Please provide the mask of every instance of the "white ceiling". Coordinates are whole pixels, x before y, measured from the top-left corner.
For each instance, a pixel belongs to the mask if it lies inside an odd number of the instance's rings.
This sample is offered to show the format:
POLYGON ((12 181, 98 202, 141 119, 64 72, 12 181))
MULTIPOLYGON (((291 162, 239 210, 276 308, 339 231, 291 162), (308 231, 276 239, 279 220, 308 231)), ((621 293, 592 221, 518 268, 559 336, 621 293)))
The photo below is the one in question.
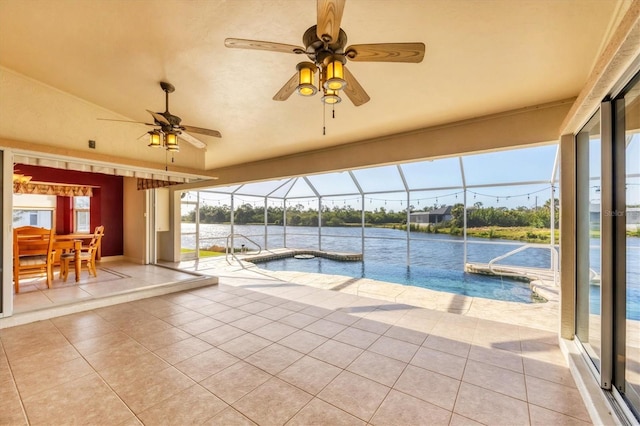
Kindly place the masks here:
MULTIPOLYGON (((300 55, 225 48, 223 39, 230 37, 270 41, 298 45, 305 30, 316 23, 316 0, 135 0, 48 0, 44 1, 0 0, 0 65, 136 121, 150 121, 145 110, 164 111, 164 94, 157 83, 167 80, 177 87, 170 99, 170 112, 183 118, 183 124, 220 130, 223 139, 200 137, 208 144, 204 168, 211 169, 341 144, 572 97, 579 93, 628 1, 605 0, 347 0, 341 26, 349 37, 348 44, 391 42, 425 42, 426 56, 421 64, 349 62, 348 67, 371 97, 371 102, 357 108, 347 99, 335 107, 335 120, 327 109, 326 135, 322 136, 323 110, 319 97, 304 98, 294 94, 285 102, 272 101, 272 97, 293 74, 300 55)), ((92 126, 131 126, 130 124, 95 121, 92 126)))

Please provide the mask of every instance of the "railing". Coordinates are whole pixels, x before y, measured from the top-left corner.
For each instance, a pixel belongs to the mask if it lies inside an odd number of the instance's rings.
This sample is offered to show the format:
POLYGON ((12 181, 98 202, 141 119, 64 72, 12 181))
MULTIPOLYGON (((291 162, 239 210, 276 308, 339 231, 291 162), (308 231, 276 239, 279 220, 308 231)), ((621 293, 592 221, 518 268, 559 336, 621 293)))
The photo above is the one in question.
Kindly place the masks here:
MULTIPOLYGON (((257 252, 254 250, 252 250, 252 254, 259 255, 262 250, 261 246, 257 243, 243 234, 231 233, 226 237, 226 241, 225 258, 227 263, 231 264, 229 257, 231 256, 232 259, 239 262, 239 260, 236 255, 235 245, 235 241, 236 237, 240 237, 240 238, 245 240, 257 247, 257 252)), ((241 254, 247 253, 249 251, 246 244, 242 244, 240 250, 241 254)))
POLYGON ((488 262, 488 267, 491 272, 495 272, 493 269, 493 265, 497 262, 516 254, 531 248, 542 249, 549 249, 551 256, 551 263, 550 270, 553 274, 554 285, 558 285, 559 255, 557 249, 554 247, 549 245, 535 244, 526 244, 498 257, 496 257, 488 262))

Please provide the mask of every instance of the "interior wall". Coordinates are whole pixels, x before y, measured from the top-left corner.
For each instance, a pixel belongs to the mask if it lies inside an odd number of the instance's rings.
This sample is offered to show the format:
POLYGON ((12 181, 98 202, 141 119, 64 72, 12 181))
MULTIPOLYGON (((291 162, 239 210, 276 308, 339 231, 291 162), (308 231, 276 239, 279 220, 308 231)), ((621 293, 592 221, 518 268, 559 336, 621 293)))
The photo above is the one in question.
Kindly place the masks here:
MULTIPOLYGON (((32 181, 61 183, 66 184, 78 184, 94 186, 94 194, 91 198, 91 230, 100 225, 105 225, 105 235, 102 241, 102 256, 115 256, 123 254, 123 177, 96 173, 92 173, 21 164, 15 165, 21 173, 32 177, 32 181)), ((58 208, 56 208, 56 228, 59 233, 70 233, 73 229, 69 229, 70 218, 65 216, 69 212, 64 207, 69 205, 70 197, 57 197, 67 199, 67 202, 58 200, 58 208)))
POLYGON ((133 263, 146 264, 146 245, 147 241, 146 234, 147 227, 146 206, 146 191, 137 189, 137 182, 136 178, 126 177, 123 180, 123 206, 122 210, 124 226, 123 231, 124 239, 123 243, 124 249, 124 256, 133 263))

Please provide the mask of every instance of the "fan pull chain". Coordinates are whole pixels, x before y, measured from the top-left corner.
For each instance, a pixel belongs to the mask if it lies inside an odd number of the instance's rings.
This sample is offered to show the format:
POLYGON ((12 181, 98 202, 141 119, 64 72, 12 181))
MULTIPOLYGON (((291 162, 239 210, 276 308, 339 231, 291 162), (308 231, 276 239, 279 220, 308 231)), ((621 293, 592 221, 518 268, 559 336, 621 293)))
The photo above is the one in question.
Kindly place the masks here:
POLYGON ((332 104, 332 118, 335 119, 335 104, 332 104))
POLYGON ((327 104, 323 105, 323 130, 322 132, 323 136, 326 135, 326 105, 327 104))

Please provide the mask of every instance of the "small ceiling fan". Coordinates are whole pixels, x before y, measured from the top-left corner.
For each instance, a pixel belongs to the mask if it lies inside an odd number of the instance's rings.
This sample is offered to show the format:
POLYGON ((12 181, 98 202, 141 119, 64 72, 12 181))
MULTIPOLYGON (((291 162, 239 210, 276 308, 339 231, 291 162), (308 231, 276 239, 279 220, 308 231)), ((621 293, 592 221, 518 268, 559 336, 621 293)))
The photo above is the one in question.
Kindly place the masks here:
POLYGON ((342 90, 355 106, 359 106, 369 101, 369 96, 351 73, 345 66, 347 60, 357 62, 395 62, 418 63, 422 61, 425 53, 425 44, 420 42, 408 43, 357 44, 346 47, 347 36, 340 26, 345 0, 317 0, 317 24, 307 29, 303 36, 304 47, 273 42, 231 38, 225 39, 225 47, 299 54, 305 54, 311 62, 302 62, 297 65, 297 71, 272 99, 283 102, 295 91, 304 96, 312 96, 320 89, 323 93, 322 102, 330 104, 340 103, 339 90, 342 90), (315 83, 315 73, 319 70, 319 88, 315 83))
POLYGON ((181 124, 181 118, 170 113, 169 110, 169 94, 175 91, 175 87, 171 84, 166 82, 160 82, 160 86, 165 93, 165 112, 155 112, 147 110, 154 119, 154 123, 146 123, 126 120, 102 119, 98 120, 131 122, 153 126, 158 128, 147 132, 150 136, 149 147, 163 147, 170 151, 176 152, 179 151, 178 138, 186 141, 198 148, 205 149, 206 144, 188 133, 194 133, 221 138, 220 131, 181 124))

